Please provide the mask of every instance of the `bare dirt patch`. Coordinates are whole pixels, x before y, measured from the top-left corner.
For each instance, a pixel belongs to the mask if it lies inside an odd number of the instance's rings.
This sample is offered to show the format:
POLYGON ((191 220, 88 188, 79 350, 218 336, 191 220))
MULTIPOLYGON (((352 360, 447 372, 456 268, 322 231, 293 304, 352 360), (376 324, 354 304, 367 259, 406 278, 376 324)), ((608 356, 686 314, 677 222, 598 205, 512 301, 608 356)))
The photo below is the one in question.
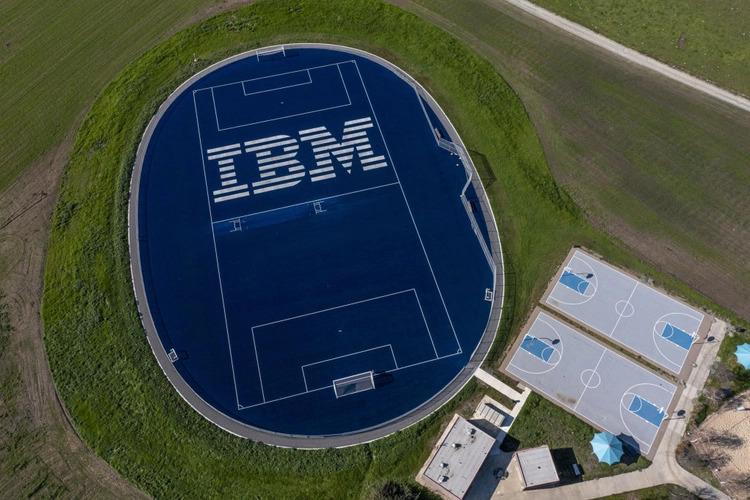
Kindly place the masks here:
POLYGON ((0 196, 0 285, 9 316, 11 330, 6 339, 8 345, 0 354, 0 490, 7 499, 41 495, 45 497, 67 496, 76 497, 143 497, 142 493, 118 476, 116 472, 83 444, 73 428, 57 395, 46 356, 39 311, 45 255, 51 216, 60 180, 72 143, 67 140, 33 165, 0 196))
POLYGON ((721 409, 707 418, 703 423, 691 441, 700 457, 707 461, 715 476, 733 497, 740 500, 750 498, 750 390, 727 402, 721 409), (742 407, 745 411, 738 411, 742 407))

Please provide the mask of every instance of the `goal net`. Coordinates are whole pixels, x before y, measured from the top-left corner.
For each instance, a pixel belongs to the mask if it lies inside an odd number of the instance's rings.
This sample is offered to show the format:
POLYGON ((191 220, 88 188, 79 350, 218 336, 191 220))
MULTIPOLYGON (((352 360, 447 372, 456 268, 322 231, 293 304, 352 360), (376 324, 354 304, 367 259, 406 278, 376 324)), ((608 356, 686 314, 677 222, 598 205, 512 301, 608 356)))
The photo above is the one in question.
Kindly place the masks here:
POLYGON ((369 371, 334 380, 333 385, 336 396, 338 398, 373 389, 375 388, 374 377, 373 371, 369 371))

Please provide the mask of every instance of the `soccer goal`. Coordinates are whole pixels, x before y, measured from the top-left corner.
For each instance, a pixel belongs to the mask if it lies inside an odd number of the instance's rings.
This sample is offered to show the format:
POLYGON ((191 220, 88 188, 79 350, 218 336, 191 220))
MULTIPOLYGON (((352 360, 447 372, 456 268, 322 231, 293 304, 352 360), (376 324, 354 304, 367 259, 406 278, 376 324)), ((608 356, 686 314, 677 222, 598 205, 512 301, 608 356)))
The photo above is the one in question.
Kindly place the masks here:
POLYGON ((282 45, 276 46, 268 47, 256 50, 256 57, 259 62, 264 59, 273 58, 286 57, 285 47, 282 45))
POLYGON ((374 377, 373 371, 369 371, 334 380, 333 385, 336 397, 339 398, 365 391, 370 390, 375 388, 374 377))

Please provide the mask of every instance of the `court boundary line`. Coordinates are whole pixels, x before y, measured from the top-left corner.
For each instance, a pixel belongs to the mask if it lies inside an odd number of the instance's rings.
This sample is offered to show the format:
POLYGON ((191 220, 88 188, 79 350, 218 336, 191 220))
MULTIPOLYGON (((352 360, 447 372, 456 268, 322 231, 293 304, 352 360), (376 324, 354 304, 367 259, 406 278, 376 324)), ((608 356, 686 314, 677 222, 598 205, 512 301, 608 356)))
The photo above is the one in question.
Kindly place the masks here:
MULTIPOLYGON (((611 264, 588 254, 576 248, 574 251, 574 255, 581 254, 593 260, 597 263, 605 266, 615 271, 615 272, 636 283, 643 284, 640 280, 630 275, 611 264)), ((670 301, 676 302, 682 306, 701 315, 700 324, 704 321, 706 315, 698 310, 694 307, 670 295, 654 286, 645 284, 647 287, 670 301)))
MULTIPOLYGON (((305 370, 307 367, 332 361, 360 354, 366 352, 373 351, 389 347, 395 368, 398 368, 398 364, 396 360, 394 351, 391 343, 378 346, 333 357, 309 363, 304 364, 300 367, 302 372, 305 388, 309 393, 305 370)), ((335 381, 341 379, 333 380, 332 385, 335 381)))
POLYGON ((544 315, 551 318, 551 316, 547 315, 543 312, 540 312, 532 322, 529 327, 525 332, 521 332, 524 336, 528 335, 534 323, 538 321, 552 329, 557 334, 560 339, 560 344, 561 348, 559 352, 560 354, 560 359, 555 363, 545 363, 552 366, 541 372, 530 372, 514 364, 513 362, 517 354, 522 350, 521 343, 518 344, 518 348, 508 362, 508 366, 513 366, 519 370, 530 375, 543 375, 552 371, 557 367, 564 356, 564 346, 562 342, 562 337, 554 326, 549 323, 543 318, 540 316, 544 315))
MULTIPOLYGON (((633 309, 633 313, 629 317, 634 317, 637 313, 631 301, 635 293, 638 288, 639 282, 636 282, 635 286, 634 286, 625 302, 626 305, 630 305, 633 309)), ((616 308, 617 303, 615 303, 615 312, 618 317, 615 323, 612 328, 608 334, 608 337, 613 338, 616 330, 625 314, 617 313, 616 308)), ((638 353, 644 355, 646 353, 638 353)))
POLYGON ((629 408, 628 409, 629 412, 645 421, 651 425, 657 427, 657 430, 661 426, 661 422, 666 418, 666 408, 662 407, 661 408, 646 398, 638 394, 634 393, 634 397, 637 397, 641 402, 641 406, 638 411, 642 408, 644 401, 660 411, 659 412, 663 414, 662 420, 660 422, 658 426, 652 422, 648 420, 629 408))
POLYGON ((307 74, 307 82, 282 86, 258 91, 251 92, 247 92, 245 85, 245 83, 250 82, 256 81, 264 79, 273 78, 280 75, 272 75, 244 80, 240 82, 245 96, 255 95, 263 93, 286 89, 289 88, 301 86, 308 85, 312 83, 312 78, 309 69, 304 69, 291 72, 288 74, 306 72, 307 74))
MULTIPOLYGON (((601 260, 587 254, 576 248, 574 254, 578 254, 580 253, 587 257, 593 259, 598 263, 606 266, 612 269, 619 274, 638 283, 642 283, 639 280, 614 266, 601 260)), ((700 320, 701 324, 705 318, 705 314, 704 314, 693 307, 673 297, 653 286, 647 285, 650 288, 667 299, 675 302, 689 309, 698 313, 703 317, 700 320)))
MULTIPOLYGON (((662 387, 656 384, 648 382, 631 385, 625 390, 620 398, 620 401, 618 405, 620 421, 628 431, 634 439, 644 442, 632 435, 632 431, 625 421, 623 413, 623 409, 624 409, 642 420, 646 420, 623 406, 624 398, 627 394, 631 394, 635 396, 642 397, 631 390, 637 387, 645 385, 654 387, 668 392, 662 387)), ((664 407, 665 413, 665 417, 657 428, 654 437, 649 445, 650 448, 661 430, 661 426, 666 419, 666 413, 669 407, 672 403, 678 391, 678 387, 672 384, 673 390, 669 392, 670 396, 668 405, 664 407)), ((653 426, 653 423, 646 421, 647 422, 653 426)))
MULTIPOLYGON (((238 410, 242 411, 243 410, 265 405, 292 398, 302 396, 322 390, 327 389, 333 389, 333 384, 327 386, 293 394, 279 398, 272 399, 267 401, 245 406, 246 405, 239 405, 238 410)), ((428 363, 434 362, 453 357, 462 354, 462 352, 458 352, 449 354, 438 357, 425 360, 407 365, 401 366, 395 369, 386 371, 383 373, 392 373, 422 365, 428 363)))
MULTIPOLYGON (((546 316, 568 327, 580 337, 604 350, 604 354, 609 352, 628 363, 641 372, 657 378, 672 388, 669 402, 665 408, 669 407, 673 402, 674 398, 677 393, 678 387, 667 379, 660 375, 655 373, 616 351, 604 345, 568 324, 554 318, 541 309, 537 317, 546 316)), ((564 409, 568 409, 577 416, 597 427, 614 434, 611 430, 587 416, 577 410, 585 392, 585 389, 577 399, 574 407, 569 405, 515 373, 510 374, 519 379, 522 383, 541 393, 555 402, 564 409)), ((539 374, 531 373, 516 365, 512 362, 521 349, 519 344, 507 365, 506 370, 511 367, 530 375, 546 375, 550 370, 539 374)), ((648 455, 661 428, 661 424, 657 429, 652 440, 649 444, 635 435, 629 436, 647 446, 648 450, 643 451, 643 455, 648 455)), ((646 384, 654 385, 666 391, 666 389, 651 382, 643 382, 629 386, 623 395, 635 386, 646 384)), ((632 434, 632 431, 623 423, 632 434)), ((618 407, 623 406, 618 403, 618 407)))
POLYGON ((368 191, 393 186, 399 184, 398 182, 392 182, 361 189, 328 196, 320 198, 311 199, 306 201, 296 203, 280 207, 273 208, 260 211, 247 213, 240 215, 226 218, 216 221, 212 221, 212 224, 217 224, 250 217, 267 213, 279 210, 282 210, 299 206, 311 204, 316 202, 325 201, 336 198, 346 196, 357 194, 368 191))
MULTIPOLYGON (((276 74, 265 76, 268 78, 303 71, 309 71, 326 67, 336 66, 344 90, 344 94, 347 99, 347 103, 313 110, 304 112, 278 116, 273 118, 240 124, 228 127, 221 127, 218 116, 218 111, 214 95, 214 89, 216 88, 240 84, 245 98, 246 96, 254 94, 245 94, 244 87, 244 82, 253 80, 243 80, 226 84, 193 90, 193 94, 202 91, 210 90, 212 99, 213 109, 217 127, 217 133, 235 129, 254 126, 276 121, 284 120, 301 116, 328 111, 345 107, 352 106, 352 103, 346 82, 340 69, 340 65, 352 63, 356 65, 356 61, 352 60, 325 65, 276 74)), ((293 85, 279 88, 281 89, 300 85, 293 85)), ((308 85, 313 83, 311 81, 308 85)))
POLYGON ((369 105, 377 129, 386 150, 387 155, 399 185, 405 204, 418 238, 439 296, 446 314, 458 348, 458 352, 462 353, 462 348, 441 290, 436 278, 434 271, 425 247, 406 195, 403 186, 400 181, 395 162, 394 162, 385 138, 376 113, 357 63, 355 60, 354 65, 360 80, 364 93, 369 105))
MULTIPOLYGON (((369 108, 378 131, 380 137, 389 159, 391 168, 396 178, 396 182, 370 188, 365 188, 366 190, 375 189, 392 185, 398 185, 401 191, 403 199, 419 241, 431 275, 445 312, 458 350, 455 353, 443 356, 439 356, 436 351, 429 327, 425 322, 431 342, 436 354, 436 358, 401 367, 399 369, 409 368, 423 363, 437 360, 463 353, 462 347, 454 326, 440 287, 438 283, 435 275, 420 233, 404 190, 399 177, 389 149, 367 90, 356 60, 351 60, 330 64, 324 66, 335 66, 339 67, 339 73, 341 77, 348 95, 348 89, 341 73, 340 66, 342 64, 353 63, 369 108)), ((247 406, 243 405, 239 402, 239 398, 234 365, 233 356, 230 356, 230 363, 232 364, 233 378, 233 383, 235 387, 236 402, 239 410, 250 408, 259 404, 264 404, 273 402, 279 399, 267 400, 265 398, 260 365, 260 359, 256 356, 255 363, 259 373, 259 380, 263 402, 247 406)), ((223 297, 223 283, 221 287, 223 312, 225 316, 225 330, 227 334, 228 343, 231 351, 231 342, 228 327, 228 323, 225 304, 223 297)), ((212 222, 211 226, 212 234, 214 241, 215 257, 217 261, 217 271, 220 276, 221 272, 218 261, 218 251, 216 248, 214 225, 217 222, 212 222)), ((193 97, 194 107, 198 128, 200 128, 200 122, 195 95, 200 90, 193 90, 193 97)), ((209 191, 205 168, 205 159, 201 150, 201 158, 204 170, 204 181, 207 191, 209 191)), ((254 335, 254 330, 256 327, 269 326, 269 324, 251 326, 251 331, 254 335)), ((233 220, 244 216, 222 219, 221 222, 233 220)), ((421 304, 415 289, 414 291, 421 311, 421 304)), ((328 109, 318 110, 305 114, 323 112, 328 109)), ((211 220, 213 219, 212 210, 209 214, 211 220)), ((309 202, 303 202, 290 206, 295 206, 309 202)), ((324 199, 330 199, 338 195, 334 195, 324 199)), ((203 149, 202 142, 199 140, 201 149, 203 149)), ((300 115, 293 115, 283 118, 288 118, 300 115)), ((229 85, 236 84, 236 82, 224 85, 229 85)), ((209 87, 211 90, 213 95, 213 87, 209 87)), ((218 132, 224 131, 229 129, 222 129, 218 132)), ((312 201, 318 201, 323 199, 317 199, 312 201)), ((250 216, 255 215, 255 213, 247 215, 250 216)), ((210 206, 210 195, 209 197, 209 208, 210 206)), ((217 109, 214 104, 214 111, 217 109)), ((272 77, 278 75, 268 75, 272 77)), ((285 318, 288 319, 297 319, 296 318, 285 318)), ((279 209, 270 209, 270 211, 279 209)), ((360 192, 364 190, 357 190, 360 192)), ((342 193, 345 195, 349 193, 342 193)), ((309 70, 310 68, 304 68, 309 70)), ((423 319, 426 320, 423 315, 423 319)))
POLYGON ((592 300, 598 292, 599 288, 599 281, 592 266, 584 260, 576 257, 574 253, 567 261, 563 263, 561 267, 564 272, 569 269, 574 258, 576 258, 588 266, 593 276, 596 280, 596 285, 589 283, 593 286, 594 291, 590 296, 586 297, 585 295, 581 294, 585 299, 584 301, 574 303, 561 300, 553 297, 553 296, 560 285, 564 286, 560 280, 562 277, 562 273, 556 281, 545 300, 544 303, 561 311, 563 310, 549 301, 553 299, 560 304, 573 307, 585 304, 592 300))
MULTIPOLYGON (((532 388, 532 389, 541 393, 548 398, 554 401, 556 404, 564 409, 568 409, 576 416, 592 424, 592 426, 597 427, 614 435, 616 433, 600 423, 594 422, 591 418, 586 416, 581 412, 574 410, 568 405, 556 397, 550 394, 544 390, 527 381, 521 381, 525 384, 532 388)), ((650 453, 653 442, 658 434, 658 430, 657 433, 654 433, 654 437, 650 443, 648 443, 638 437, 633 435, 629 436, 647 446, 648 450, 643 450, 643 455, 646 455, 650 453)))
MULTIPOLYGON (((612 329, 608 332, 598 328, 578 316, 574 316, 576 312, 552 303, 551 300, 558 300, 553 297, 559 283, 559 279, 552 288, 546 298, 544 303, 550 307, 563 314, 566 318, 610 339, 634 354, 642 356, 659 367, 678 377, 684 368, 689 357, 689 350, 685 350, 685 355, 680 366, 659 351, 647 353, 642 352, 624 341, 628 337, 618 337, 613 335, 623 316, 616 312, 618 318, 612 329), (668 365, 661 361, 660 357, 665 359, 668 365)), ((695 316, 691 314, 679 312, 673 309, 664 315, 675 314, 683 314, 696 320, 698 324, 697 331, 706 319, 706 315, 690 305, 660 290, 656 287, 644 283, 613 265, 585 252, 575 248, 570 256, 562 265, 563 270, 574 258, 584 262, 594 271, 594 266, 599 265, 611 270, 635 285, 634 286, 626 302, 632 305, 630 301, 639 285, 643 285, 646 289, 656 293, 671 303, 674 303, 700 316, 695 316)), ((582 304, 572 304, 561 302, 565 306, 575 307, 582 304)), ((631 317, 637 317, 639 313, 635 312, 631 317)))
POLYGON ((357 62, 353 59, 352 59, 331 63, 292 70, 254 78, 234 81, 222 84, 198 88, 193 90, 194 92, 241 84, 246 81, 252 81, 265 78, 268 78, 285 75, 302 71, 317 69, 348 63, 352 63, 357 62))
MULTIPOLYGON (((413 293, 423 320, 426 331, 436 357, 399 368, 394 352, 391 346, 391 351, 394 361, 396 369, 407 368, 426 362, 437 360, 447 356, 440 356, 437 352, 430 328, 422 309, 416 288, 412 288, 348 303, 286 318, 252 326, 250 329, 254 348, 256 365, 258 372, 262 398, 261 404, 275 401, 279 399, 266 400, 260 365, 260 359, 257 352, 255 329, 269 326, 293 320, 328 312, 411 292, 413 293)), ((304 382, 307 389, 307 383, 304 368, 311 365, 333 360, 381 348, 388 344, 374 347, 302 365, 301 366, 304 382)), ((249 406, 239 405, 244 407, 238 409, 250 408, 260 403, 256 403, 249 406)), ((459 345, 459 350, 452 355, 463 353, 462 352, 459 345)), ((305 394, 313 390, 302 393, 296 395, 305 394)), ((292 396, 286 396, 280 399, 284 399, 292 396)), ((389 373, 394 370, 386 371, 389 373)))
MULTIPOLYGON (((235 394, 235 402, 239 408, 240 405, 233 359, 230 334, 229 333, 228 323, 223 286, 222 281, 220 264, 213 222, 210 224, 219 287, 226 335, 235 394)), ((202 143, 202 138, 200 121, 197 108, 197 103, 195 97, 195 91, 192 96, 199 142, 201 161, 202 165, 207 204, 209 212, 209 220, 212 220, 212 213, 210 190, 208 186, 204 149, 202 143)))

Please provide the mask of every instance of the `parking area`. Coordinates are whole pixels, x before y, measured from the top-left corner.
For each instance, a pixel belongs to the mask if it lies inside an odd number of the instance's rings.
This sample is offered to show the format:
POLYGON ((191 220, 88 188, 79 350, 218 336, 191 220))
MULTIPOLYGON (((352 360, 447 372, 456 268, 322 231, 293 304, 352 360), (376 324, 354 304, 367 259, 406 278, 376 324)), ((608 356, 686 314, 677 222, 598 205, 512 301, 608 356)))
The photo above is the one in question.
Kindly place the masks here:
POLYGON ((696 342, 707 333, 711 320, 703 313, 638 280, 624 272, 579 249, 573 249, 564 262, 544 297, 542 302, 594 331, 606 336, 667 371, 684 378, 689 374, 690 365, 687 361, 696 355, 700 344, 696 342))
POLYGON ((633 449, 644 456, 651 457, 660 438, 664 421, 668 418, 679 391, 677 386, 582 333, 570 325, 537 308, 503 363, 502 369, 514 378, 598 428, 608 431, 618 436, 633 449))

